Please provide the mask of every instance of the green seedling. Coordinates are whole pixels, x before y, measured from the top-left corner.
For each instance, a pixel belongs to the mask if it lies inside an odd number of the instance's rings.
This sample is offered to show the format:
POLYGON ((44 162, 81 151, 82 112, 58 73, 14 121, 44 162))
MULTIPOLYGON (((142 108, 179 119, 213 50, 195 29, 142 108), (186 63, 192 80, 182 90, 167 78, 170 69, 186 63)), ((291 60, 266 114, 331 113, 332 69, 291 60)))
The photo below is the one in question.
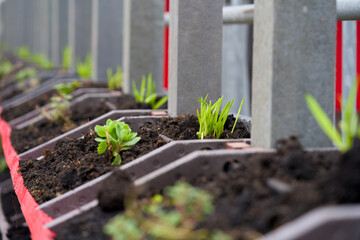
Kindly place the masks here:
POLYGON ((111 90, 117 89, 122 87, 123 81, 123 75, 122 68, 119 66, 116 71, 114 75, 111 68, 108 68, 107 70, 108 84, 108 88, 111 90))
POLYGON ((11 73, 14 68, 14 65, 9 61, 5 61, 0 64, 0 77, 6 76, 7 75, 11 73))
POLYGON ((70 67, 71 66, 71 62, 72 50, 70 46, 66 46, 63 51, 62 66, 63 69, 68 70, 70 67))
MULTIPOLYGON (((198 137, 202 139, 207 136, 211 135, 219 139, 224 131, 224 126, 226 122, 228 115, 233 104, 234 100, 228 102, 221 113, 220 112, 221 107, 223 99, 223 97, 219 98, 212 106, 212 102, 206 103, 208 95, 204 98, 206 99, 201 98, 197 100, 201 103, 200 114, 198 109, 197 111, 197 115, 200 127, 197 133, 198 137)), ((244 102, 244 98, 243 98, 237 114, 236 120, 232 129, 232 134, 234 131, 244 102)))
POLYGON ((65 83, 61 83, 54 86, 53 89, 57 91, 58 93, 58 95, 66 95, 72 93, 73 91, 81 86, 81 83, 78 81, 72 81, 74 82, 65 83))
POLYGON ((49 112, 45 111, 42 111, 42 113, 47 119, 60 125, 62 125, 66 126, 71 124, 70 100, 72 99, 72 96, 67 94, 63 94, 59 95, 56 95, 52 97, 51 96, 51 101, 50 106, 51 110, 49 112))
POLYGON ((146 82, 146 78, 144 75, 142 79, 140 91, 138 90, 135 82, 132 83, 133 90, 136 101, 140 103, 145 103, 150 104, 151 108, 154 109, 158 109, 167 102, 168 98, 167 96, 163 97, 158 101, 157 102, 156 86, 155 82, 152 81, 152 74, 149 74, 146 82))
POLYGON ((17 55, 20 59, 28 61, 30 61, 32 57, 32 55, 28 47, 26 46, 22 46, 17 49, 17 55))
POLYGON ((341 152, 346 152, 351 149, 353 145, 353 141, 355 137, 360 138, 359 116, 356 110, 356 97, 358 86, 358 81, 355 81, 352 86, 350 93, 343 110, 344 115, 344 119, 340 121, 339 125, 340 129, 343 134, 343 137, 341 137, 341 133, 338 131, 314 97, 313 98, 310 94, 306 94, 305 98, 309 109, 315 119, 321 128, 328 137, 335 145, 341 152))
POLYGON ((105 126, 95 126, 95 130, 99 137, 95 139, 99 143, 98 148, 98 154, 104 153, 107 149, 111 151, 114 158, 112 164, 115 165, 121 164, 122 160, 120 154, 121 151, 128 150, 132 146, 139 142, 140 138, 141 137, 137 137, 137 133, 132 132, 128 124, 126 124, 123 122, 113 121, 108 119, 105 126))
POLYGON ((38 65, 42 68, 48 70, 54 69, 53 68, 53 63, 48 59, 47 58, 44 54, 37 53, 32 56, 32 62, 33 62, 38 65))
POLYGON ((25 68, 21 70, 16 74, 15 79, 17 82, 21 82, 26 79, 33 78, 35 78, 37 75, 37 70, 33 68, 29 67, 25 68))
POLYGON ((90 78, 92 75, 92 58, 90 54, 87 54, 86 58, 84 62, 80 62, 80 60, 76 65, 76 70, 78 74, 81 78, 90 78))
POLYGON ((213 198, 208 192, 192 186, 184 182, 178 182, 173 186, 166 188, 164 196, 158 194, 149 199, 145 199, 140 201, 133 201, 130 206, 126 206, 125 214, 114 217, 104 228, 104 232, 112 237, 112 239, 121 240, 157 239, 172 240, 188 239, 197 240, 216 240, 231 240, 229 236, 218 230, 210 231, 206 229, 198 229, 199 223, 204 222, 205 218, 214 212, 213 198))

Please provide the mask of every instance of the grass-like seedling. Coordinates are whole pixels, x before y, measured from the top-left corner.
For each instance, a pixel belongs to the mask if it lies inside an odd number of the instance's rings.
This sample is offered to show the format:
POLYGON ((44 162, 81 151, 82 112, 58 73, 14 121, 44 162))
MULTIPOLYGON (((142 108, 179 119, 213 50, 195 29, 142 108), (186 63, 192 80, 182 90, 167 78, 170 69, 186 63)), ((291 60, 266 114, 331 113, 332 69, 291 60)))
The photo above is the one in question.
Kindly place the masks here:
POLYGON ((98 148, 98 154, 104 153, 107 149, 111 151, 114 158, 112 165, 116 165, 121 164, 122 160, 120 154, 121 151, 128 150, 132 146, 139 142, 140 138, 141 137, 137 137, 137 133, 132 132, 132 131, 127 123, 115 121, 108 119, 105 126, 101 126, 99 125, 95 126, 95 130, 99 137, 95 139, 99 143, 98 148))
POLYGON ((218 230, 210 231, 206 229, 198 229, 199 223, 203 222, 207 216, 213 213, 214 209, 213 202, 213 198, 208 192, 192 186, 184 182, 179 182, 172 186, 166 188, 164 196, 158 194, 150 199, 132 202, 130 206, 126 206, 126 210, 124 214, 116 216, 104 227, 104 232, 116 240, 121 240, 125 239, 129 240, 152 239, 177 240, 183 239, 202 240, 231 240, 229 236, 218 230))
POLYGON ((352 86, 349 96, 343 109, 344 119, 340 121, 339 126, 343 135, 341 138, 341 133, 338 131, 314 97, 309 94, 308 93, 305 97, 308 107, 313 116, 323 131, 341 152, 345 152, 351 149, 353 145, 353 141, 355 137, 360 138, 360 133, 359 116, 356 110, 356 97, 359 81, 355 81, 352 86))
POLYGON ((32 56, 32 62, 38 65, 42 68, 46 70, 50 70, 53 69, 53 63, 48 59, 47 58, 44 54, 37 53, 32 56))
POLYGON ((72 50, 70 46, 66 46, 63 51, 62 60, 62 68, 66 70, 68 70, 70 68, 71 64, 71 60, 72 50))
POLYGON ((28 47, 26 46, 22 46, 17 49, 17 55, 20 59, 28 61, 30 61, 32 57, 32 55, 28 47))
POLYGON ((122 69, 119 65, 114 75, 112 69, 110 68, 107 69, 108 87, 111 90, 118 89, 122 87, 123 81, 123 74, 122 69))
MULTIPOLYGON (((197 99, 201 104, 201 111, 197 110, 197 114, 200 127, 197 133, 198 137, 202 139, 207 136, 211 135, 219 139, 221 135, 224 131, 224 126, 226 122, 228 115, 233 104, 234 100, 228 102, 221 113, 220 113, 223 97, 220 98, 212 105, 211 99, 208 104, 206 102, 208 95, 204 98, 197 99)), ((237 114, 236 120, 232 129, 232 133, 233 133, 239 117, 244 102, 244 98, 243 98, 237 114)))
POLYGON ((90 54, 87 54, 86 58, 84 62, 79 61, 76 65, 76 70, 78 74, 81 78, 90 78, 92 75, 92 58, 90 54))
POLYGON ((152 81, 152 74, 149 74, 146 82, 146 78, 144 75, 142 79, 140 91, 138 90, 135 82, 132 83, 133 90, 134 96, 137 102, 150 104, 151 108, 154 109, 158 109, 167 102, 168 98, 167 96, 162 97, 159 101, 157 101, 156 86, 155 82, 152 81))

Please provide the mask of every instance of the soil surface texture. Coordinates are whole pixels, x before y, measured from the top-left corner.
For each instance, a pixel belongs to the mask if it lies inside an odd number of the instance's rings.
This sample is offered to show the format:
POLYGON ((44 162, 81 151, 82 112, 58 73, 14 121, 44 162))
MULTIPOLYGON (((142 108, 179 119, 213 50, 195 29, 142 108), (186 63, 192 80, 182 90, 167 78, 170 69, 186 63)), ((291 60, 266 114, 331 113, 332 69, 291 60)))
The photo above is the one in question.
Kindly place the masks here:
POLYGON ((13 129, 11 135, 12 145, 19 154, 50 140, 78 126, 86 123, 106 113, 116 109, 148 109, 151 107, 146 104, 138 104, 132 96, 125 95, 120 97, 118 101, 114 102, 110 102, 105 99, 100 99, 96 102, 87 102, 86 105, 76 106, 71 109, 71 119, 74 124, 72 126, 64 128, 63 126, 47 120, 42 121, 28 127, 20 129, 13 129))
MULTIPOLYGON (((193 115, 185 115, 187 117, 181 116, 174 118, 169 117, 167 118, 162 118, 154 123, 150 123, 143 126, 174 140, 184 140, 199 139, 197 133, 199 130, 199 125, 198 118, 193 115)), ((224 127, 224 131, 220 138, 223 139, 229 139, 250 138, 250 132, 239 119, 237 123, 235 129, 233 133, 231 133, 235 120, 234 115, 229 115, 226 122, 224 127)), ((211 136, 207 136, 206 139, 214 138, 216 137, 211 136)))
MULTIPOLYGON (((35 159, 23 162, 21 162, 20 171, 23 177, 25 185, 36 201, 40 204, 49 200, 79 186, 108 172, 119 167, 111 165, 113 158, 111 153, 107 150, 104 154, 98 155, 97 150, 98 144, 95 140, 95 136, 89 133, 80 139, 74 140, 58 141, 53 151, 48 151, 43 159, 39 161, 35 159)), ((150 131, 140 130, 137 135, 142 139, 129 150, 121 152, 122 164, 125 164, 165 144, 165 142, 156 134, 150 131)))
MULTIPOLYGON (((360 174, 360 141, 347 153, 341 156, 338 152, 320 153, 306 153, 295 138, 286 141, 282 141, 278 146, 276 154, 261 154, 251 157, 245 161, 239 161, 235 159, 225 165, 222 172, 210 177, 199 176, 198 178, 191 180, 192 184, 209 192, 214 196, 215 213, 207 218, 199 227, 211 229, 220 229, 224 231, 235 239, 243 240, 256 239, 285 223, 290 221, 315 208, 324 205, 333 205, 347 203, 360 203, 360 174)), ((103 225, 110 217, 109 209, 96 208, 70 220, 64 230, 59 234, 58 239, 85 239, 81 237, 89 235, 86 239, 97 239, 90 237, 95 236, 101 239, 109 239, 102 232, 103 225)), ((109 198, 105 201, 108 206, 116 206, 116 202, 120 208, 111 209, 113 214, 122 212, 123 191, 107 181, 107 185, 102 188, 111 193, 111 186, 114 186, 112 194, 108 194, 109 198), (115 192, 118 196, 114 197, 115 192)), ((120 174, 114 175, 113 179, 109 178, 113 183, 123 179, 120 174)), ((100 202, 99 206, 103 206, 104 197, 99 197, 100 202)))

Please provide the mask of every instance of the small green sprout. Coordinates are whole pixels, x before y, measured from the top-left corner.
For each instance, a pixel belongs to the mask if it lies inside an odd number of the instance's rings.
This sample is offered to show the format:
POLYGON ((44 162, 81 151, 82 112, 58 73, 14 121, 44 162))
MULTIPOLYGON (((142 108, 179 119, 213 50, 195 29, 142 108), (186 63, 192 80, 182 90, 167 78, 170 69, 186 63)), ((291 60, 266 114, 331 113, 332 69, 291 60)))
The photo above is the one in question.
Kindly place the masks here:
POLYGON ((78 81, 72 81, 74 82, 65 83, 61 83, 57 84, 52 88, 57 91, 59 95, 69 94, 73 92, 73 91, 81 86, 81 83, 78 81))
MULTIPOLYGON (((197 100, 201 103, 201 111, 197 110, 197 114, 200 127, 197 133, 198 137, 202 139, 208 135, 212 135, 218 139, 219 139, 224 130, 224 126, 226 122, 228 115, 233 104, 234 100, 228 102, 221 113, 220 112, 221 107, 223 99, 223 97, 219 98, 212 106, 212 102, 206 103, 208 95, 204 98, 206 99, 201 98, 197 100)), ((244 98, 243 98, 237 114, 236 120, 232 129, 232 134, 234 131, 244 102, 244 98)))
POLYGON ((5 76, 9 74, 13 71, 14 67, 14 65, 9 61, 5 61, 0 64, 0 77, 1 77, 5 76))
POLYGON ((128 240, 151 239, 178 240, 182 239, 203 240, 207 239, 220 240, 232 240, 229 236, 219 230, 210 231, 206 229, 198 229, 199 223, 204 222, 206 217, 213 213, 214 209, 213 202, 213 197, 207 192, 184 182, 178 182, 173 186, 166 188, 164 197, 158 194, 149 199, 145 199, 131 204, 129 208, 127 205, 124 215, 114 217, 104 228, 104 232, 112 237, 112 239, 119 240, 128 239, 128 240))
POLYGON ((76 65, 76 70, 78 74, 81 78, 90 78, 92 75, 92 58, 90 54, 87 54, 86 58, 84 62, 80 62, 80 60, 76 65))
POLYGON ((56 95, 52 97, 51 96, 51 101, 50 105, 51 111, 48 112, 44 111, 42 113, 47 119, 60 125, 64 125, 66 126, 71 124, 70 100, 72 99, 72 96, 68 94, 62 94, 60 95, 56 95))
POLYGON ((123 74, 121 66, 117 67, 117 70, 115 74, 114 75, 111 68, 108 68, 107 70, 108 84, 108 88, 111 90, 118 89, 116 88, 121 88, 123 83, 123 74))
POLYGON ((121 151, 128 150, 132 146, 139 142, 140 138, 141 137, 137 137, 137 133, 132 132, 132 131, 127 123, 115 121, 108 119, 106 125, 102 126, 98 125, 94 127, 97 134, 101 137, 94 139, 99 142, 98 149, 98 154, 104 153, 107 149, 111 151, 114 158, 113 165, 121 164, 122 160, 120 154, 121 151))
POLYGON ((344 119, 340 121, 339 126, 343 134, 343 138, 326 114, 314 97, 313 98, 310 94, 306 94, 305 98, 308 107, 313 116, 321 128, 328 137, 335 145, 341 152, 346 152, 351 149, 355 137, 360 138, 359 116, 356 110, 356 97, 358 86, 358 81, 355 81, 352 86, 348 99, 347 99, 345 108, 343 110, 344 115, 344 119))
POLYGON ((16 81, 20 82, 26 79, 31 78, 35 78, 37 75, 37 70, 34 68, 28 67, 26 68, 25 68, 21 70, 16 74, 15 79, 16 81))
POLYGON ((137 102, 150 104, 152 109, 158 109, 167 102, 168 98, 167 96, 162 97, 159 101, 157 101, 156 86, 155 82, 152 81, 152 74, 149 74, 147 78, 147 82, 146 81, 146 77, 144 76, 143 76, 141 84, 140 93, 137 88, 136 83, 133 81, 132 85, 133 87, 134 96, 137 102))
POLYGON ((70 68, 71 64, 72 50, 70 46, 66 46, 63 51, 62 62, 62 68, 66 70, 68 70, 70 68))
POLYGON ((31 60, 32 56, 32 55, 28 47, 26 46, 22 46, 17 49, 17 55, 20 59, 28 61, 31 60))
POLYGON ((40 53, 37 53, 32 56, 32 62, 33 62, 38 65, 42 68, 48 70, 54 69, 53 68, 53 64, 45 55, 40 53))

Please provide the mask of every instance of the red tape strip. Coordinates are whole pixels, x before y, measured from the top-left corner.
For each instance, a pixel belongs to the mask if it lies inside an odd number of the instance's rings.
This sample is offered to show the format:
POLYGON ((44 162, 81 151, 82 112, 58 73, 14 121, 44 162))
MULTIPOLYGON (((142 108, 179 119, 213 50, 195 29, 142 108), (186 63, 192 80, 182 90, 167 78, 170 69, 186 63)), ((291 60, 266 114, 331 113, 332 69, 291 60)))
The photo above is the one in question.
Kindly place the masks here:
POLYGON ((38 205, 33 198, 28 190, 24 185, 23 179, 21 173, 18 172, 19 168, 19 158, 17 154, 12 145, 10 137, 11 132, 11 128, 1 117, 1 107, 0 109, 0 133, 2 140, 2 146, 6 161, 10 170, 11 177, 13 182, 14 189, 20 203, 23 215, 26 221, 30 231, 32 239, 37 240, 49 240, 54 239, 55 235, 52 231, 44 227, 44 225, 54 220, 46 214, 42 210, 37 209, 38 205))

